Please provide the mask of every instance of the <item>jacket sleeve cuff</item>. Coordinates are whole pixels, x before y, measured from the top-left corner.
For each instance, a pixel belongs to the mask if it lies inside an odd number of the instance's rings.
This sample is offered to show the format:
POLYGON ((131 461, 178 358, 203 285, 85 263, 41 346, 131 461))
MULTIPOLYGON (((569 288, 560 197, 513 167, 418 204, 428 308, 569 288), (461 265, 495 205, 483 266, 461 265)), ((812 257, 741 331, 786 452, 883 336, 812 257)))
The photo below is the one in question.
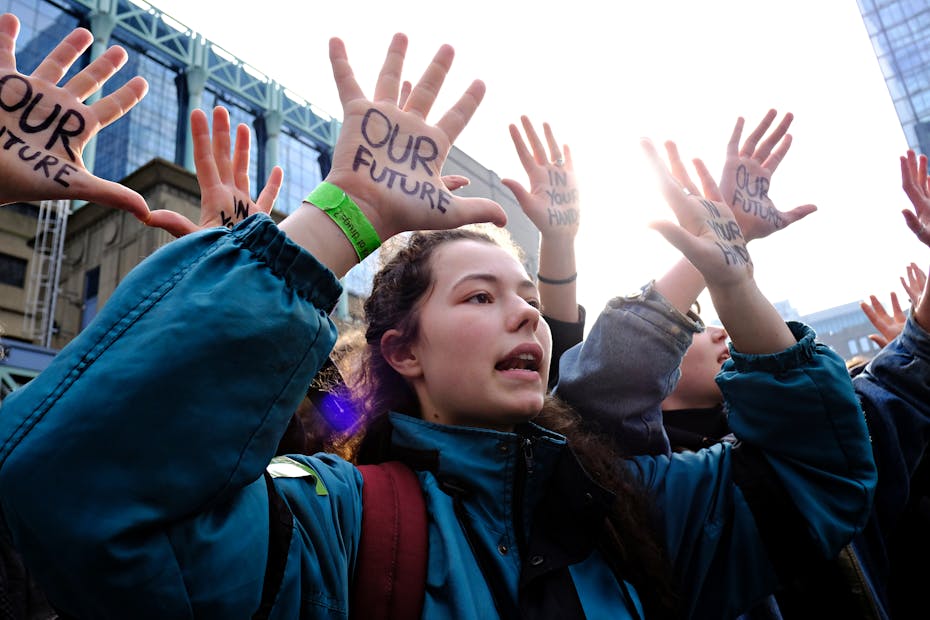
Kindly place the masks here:
POLYGON ((270 217, 262 213, 247 218, 233 229, 231 234, 261 262, 265 264, 301 297, 328 313, 332 311, 342 291, 341 285, 332 272, 318 261, 314 256, 289 239, 270 217))
POLYGON ((813 329, 802 323, 789 320, 787 324, 797 341, 795 344, 780 352, 768 354, 744 354, 736 350, 731 343, 729 347, 732 358, 724 363, 723 370, 727 371, 736 370, 741 372, 758 371, 773 373, 779 373, 802 366, 812 360, 816 351, 816 335, 813 329))

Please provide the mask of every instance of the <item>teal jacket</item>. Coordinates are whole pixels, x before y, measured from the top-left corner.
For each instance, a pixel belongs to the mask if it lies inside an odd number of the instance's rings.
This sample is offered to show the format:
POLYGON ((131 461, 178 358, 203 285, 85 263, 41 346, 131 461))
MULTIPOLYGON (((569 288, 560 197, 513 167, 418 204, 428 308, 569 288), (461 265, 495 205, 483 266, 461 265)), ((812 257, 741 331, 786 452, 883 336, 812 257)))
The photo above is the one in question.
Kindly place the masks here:
MULTIPOLYGON (((93 323, 36 379, 7 398, 0 409, 0 506, 5 527, 49 598, 65 614, 80 618, 249 618, 260 603, 269 545, 269 495, 262 475, 305 389, 333 346, 336 333, 328 315, 341 291, 337 280, 310 255, 291 243, 269 218, 257 214, 230 231, 214 228, 171 243, 140 264, 121 284, 93 323)), ((723 371, 733 430, 744 440, 745 450, 722 446, 695 454, 639 458, 626 462, 655 496, 660 528, 688 609, 699 599, 723 618, 770 591, 779 574, 779 524, 754 511, 780 496, 803 518, 796 526, 813 554, 830 558, 864 525, 876 475, 865 426, 842 360, 815 342, 806 328, 795 326, 798 344, 775 356, 734 356, 723 371)), ((579 541, 574 550, 585 549, 585 511, 554 521, 561 497, 591 504, 592 481, 579 486, 559 478, 566 469, 578 472, 562 437, 531 424, 512 433, 435 425, 394 413, 394 443, 408 452, 434 453, 434 466, 419 471, 430 520, 425 618, 493 618, 496 613, 488 580, 504 585, 513 602, 533 578, 554 570, 568 576, 586 617, 634 618, 637 593, 618 583, 598 552, 556 553, 538 533, 565 527, 555 538, 579 541), (464 518, 486 563, 484 574, 463 530, 464 518), (450 479, 464 481, 467 493, 457 500, 444 484, 450 479)), ((291 509, 293 534, 271 618, 346 618, 361 522, 361 476, 354 466, 332 455, 294 456, 300 477, 275 477, 273 488, 291 509)))

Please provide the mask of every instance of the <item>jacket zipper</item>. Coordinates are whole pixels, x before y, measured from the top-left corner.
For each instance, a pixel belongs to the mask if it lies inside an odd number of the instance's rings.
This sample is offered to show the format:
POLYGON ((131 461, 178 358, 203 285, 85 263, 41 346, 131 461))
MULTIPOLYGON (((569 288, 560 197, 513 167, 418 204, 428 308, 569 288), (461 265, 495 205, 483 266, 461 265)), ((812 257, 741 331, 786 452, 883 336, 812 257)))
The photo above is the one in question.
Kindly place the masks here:
POLYGON ((523 513, 523 508, 526 484, 529 476, 533 473, 535 466, 532 439, 523 436, 521 444, 522 459, 517 459, 517 468, 515 481, 513 515, 514 521, 514 528, 518 553, 522 554, 526 550, 527 542, 525 536, 523 513))

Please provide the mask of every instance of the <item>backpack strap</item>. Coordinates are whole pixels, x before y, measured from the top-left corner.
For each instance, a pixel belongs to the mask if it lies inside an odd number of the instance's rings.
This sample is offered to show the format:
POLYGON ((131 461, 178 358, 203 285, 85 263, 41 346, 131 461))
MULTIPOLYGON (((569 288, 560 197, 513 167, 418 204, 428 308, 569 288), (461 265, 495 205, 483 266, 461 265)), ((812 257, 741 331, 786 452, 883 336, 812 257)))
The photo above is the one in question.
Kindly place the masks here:
POLYGON ((293 516, 285 501, 279 495, 274 485, 271 474, 266 470, 264 474, 269 504, 269 546, 260 604, 258 610, 252 615, 252 620, 264 620, 268 618, 272 609, 282 582, 287 563, 288 551, 291 541, 293 530, 293 516))
POLYGON ((425 592, 428 542, 428 530, 425 501, 417 476, 408 466, 396 461, 358 466, 363 478, 362 497, 363 505, 361 534, 356 564, 357 568, 350 603, 350 617, 356 620, 417 620, 421 617, 425 592))

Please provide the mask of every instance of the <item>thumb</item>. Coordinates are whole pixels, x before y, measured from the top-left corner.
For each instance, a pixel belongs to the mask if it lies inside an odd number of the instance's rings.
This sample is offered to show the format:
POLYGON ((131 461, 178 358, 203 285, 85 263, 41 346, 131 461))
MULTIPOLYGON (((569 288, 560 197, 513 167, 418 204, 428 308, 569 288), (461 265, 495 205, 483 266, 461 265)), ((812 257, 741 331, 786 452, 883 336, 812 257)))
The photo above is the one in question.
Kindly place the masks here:
POLYGON ((648 227, 658 232, 672 245, 682 253, 685 257, 690 259, 689 252, 693 252, 694 244, 693 235, 680 226, 668 220, 661 220, 648 223, 648 227))
POLYGON ((145 222, 148 218, 150 210, 143 197, 133 190, 121 184, 92 177, 92 183, 87 186, 85 191, 76 194, 91 202, 96 202, 103 205, 124 210, 128 212, 141 221, 145 222))
POLYGON ((526 211, 527 205, 531 205, 532 198, 531 194, 517 181, 512 179, 502 179, 501 183, 511 191, 514 195, 523 210, 526 211))
POLYGON ((447 189, 451 192, 455 191, 470 184, 470 180, 466 177, 459 175, 446 175, 441 178, 442 182, 447 189))
POLYGON ((481 198, 460 198, 458 202, 459 209, 456 210, 462 219, 459 225, 490 222, 499 227, 504 227, 507 222, 507 215, 501 206, 497 203, 489 199, 481 198))
POLYGON ((786 226, 791 224, 809 215, 817 210, 816 206, 812 204, 806 204, 790 210, 783 214, 786 220, 786 226))
POLYGON ((196 225, 187 218, 176 212, 164 209, 158 209, 152 211, 148 219, 145 223, 148 226, 165 230, 177 238, 184 236, 200 229, 196 225))

